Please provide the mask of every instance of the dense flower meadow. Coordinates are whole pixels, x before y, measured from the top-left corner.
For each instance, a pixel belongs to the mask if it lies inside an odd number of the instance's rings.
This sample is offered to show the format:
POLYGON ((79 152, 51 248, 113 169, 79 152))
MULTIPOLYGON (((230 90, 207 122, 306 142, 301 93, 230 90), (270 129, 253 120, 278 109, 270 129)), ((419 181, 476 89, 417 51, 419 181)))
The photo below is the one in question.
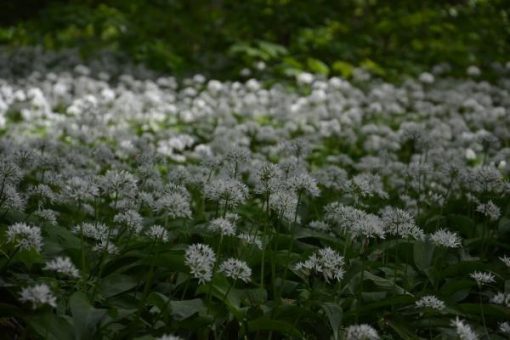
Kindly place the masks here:
POLYGON ((471 66, 463 80, 449 78, 446 65, 394 86, 357 69, 351 81, 302 73, 291 82, 269 83, 251 79, 241 82, 222 82, 199 75, 180 80, 106 62, 85 66, 67 55, 11 58, 1 55, 0 92, 0 330, 13 339, 352 339, 508 339, 510 328, 510 71, 491 84, 480 79, 482 70, 471 66))

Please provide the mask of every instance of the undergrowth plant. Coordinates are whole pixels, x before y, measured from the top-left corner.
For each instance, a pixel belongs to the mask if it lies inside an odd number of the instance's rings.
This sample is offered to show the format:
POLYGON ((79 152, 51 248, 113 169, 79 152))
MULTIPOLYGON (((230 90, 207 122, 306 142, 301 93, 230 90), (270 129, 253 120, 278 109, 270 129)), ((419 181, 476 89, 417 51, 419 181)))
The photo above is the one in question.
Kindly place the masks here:
POLYGON ((386 339, 507 339, 510 335, 510 186, 508 181, 510 148, 510 79, 507 71, 495 84, 477 80, 480 70, 473 66, 464 80, 452 80, 439 69, 397 85, 382 82, 361 71, 353 81, 301 73, 291 85, 265 85, 253 78, 244 83, 209 80, 200 75, 177 82, 175 78, 109 73, 108 64, 60 66, 42 58, 26 76, 4 75, 0 81, 0 330, 11 339, 386 339))

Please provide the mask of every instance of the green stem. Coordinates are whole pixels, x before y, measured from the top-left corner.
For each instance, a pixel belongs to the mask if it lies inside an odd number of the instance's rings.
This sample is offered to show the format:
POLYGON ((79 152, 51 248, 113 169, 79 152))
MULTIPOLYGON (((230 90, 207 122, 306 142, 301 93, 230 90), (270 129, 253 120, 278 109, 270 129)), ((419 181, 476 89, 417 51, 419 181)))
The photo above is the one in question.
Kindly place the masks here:
POLYGON ((486 323, 485 314, 483 306, 481 288, 479 284, 479 302, 481 314, 482 321, 484 329, 487 339, 490 339, 487 328, 486 323))

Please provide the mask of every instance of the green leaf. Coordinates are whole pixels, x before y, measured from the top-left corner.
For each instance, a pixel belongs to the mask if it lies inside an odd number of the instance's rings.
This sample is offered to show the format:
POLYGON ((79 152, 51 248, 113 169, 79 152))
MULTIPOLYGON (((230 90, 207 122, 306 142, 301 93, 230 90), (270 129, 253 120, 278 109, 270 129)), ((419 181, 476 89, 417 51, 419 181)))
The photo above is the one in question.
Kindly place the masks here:
POLYGON ((501 218, 498 224, 498 230, 500 234, 506 234, 510 233, 510 219, 506 217, 502 217, 504 218, 501 218))
POLYGON ((396 284, 392 281, 385 278, 380 277, 371 273, 365 270, 364 275, 364 280, 369 280, 373 282, 376 286, 384 289, 388 291, 391 291, 397 294, 404 294, 411 295, 410 293, 403 288, 396 284))
POLYGON ((450 214, 447 218, 451 230, 460 232, 463 235, 468 238, 474 237, 476 233, 476 224, 474 220, 464 215, 450 214))
POLYGON ((322 304, 322 307, 328 318, 329 323, 333 332, 334 338, 335 340, 339 339, 339 329, 341 324, 343 311, 341 307, 338 304, 334 303, 327 302, 322 304))
POLYGON ((431 267, 435 246, 430 242, 416 241, 413 248, 414 256, 414 262, 418 269, 425 273, 427 269, 431 267))
POLYGON ((39 335, 41 339, 54 340, 58 340, 75 339, 75 336, 73 334, 73 328, 66 319, 58 316, 53 313, 48 311, 43 314, 40 314, 26 319, 27 323, 34 332, 39 335))
POLYGON ((354 69, 353 65, 347 62, 343 61, 335 61, 332 66, 332 69, 337 72, 341 74, 344 78, 349 78, 352 76, 353 70, 354 69))
POLYGON ((191 299, 193 300, 170 301, 171 312, 172 316, 178 320, 182 320, 188 318, 194 314, 198 313, 204 309, 204 305, 202 299, 191 299))
POLYGON ((299 330, 290 323, 278 320, 268 319, 267 317, 263 317, 258 319, 248 322, 248 329, 250 332, 265 331, 273 331, 292 336, 296 337, 301 338, 303 337, 299 330))
POLYGON ((307 61, 307 65, 310 71, 317 74, 322 74, 327 76, 329 73, 329 68, 326 64, 321 61, 317 59, 312 58, 308 58, 307 61))
POLYGON ((90 303, 86 295, 80 292, 76 292, 71 297, 69 303, 73 320, 74 333, 77 339, 89 339, 94 338, 97 325, 102 320, 106 313, 106 310, 94 308, 90 303))
POLYGON ((137 284, 136 280, 130 276, 121 274, 114 274, 106 277, 101 281, 100 286, 100 291, 102 295, 106 298, 112 297, 119 294, 123 293, 134 288, 137 284))
MULTIPOLYGON (((484 304, 483 307, 486 317, 491 318, 496 318, 502 320, 510 320, 510 308, 498 305, 490 304, 484 304)), ((481 312, 479 304, 471 303, 464 304, 457 304, 456 309, 463 313, 471 315, 475 317, 479 316, 481 312)))
POLYGON ((455 278, 450 281, 446 283, 441 287, 440 292, 441 296, 445 297, 447 301, 453 303, 457 303, 467 297, 475 284, 474 280, 470 279, 455 278))
POLYGON ((388 321, 387 324, 388 325, 401 337, 401 339, 418 339, 420 338, 416 336, 413 331, 412 331, 404 325, 403 324, 392 321, 388 321))
POLYGON ((374 74, 382 76, 386 75, 385 74, 385 72, 383 68, 372 60, 368 59, 364 59, 366 60, 362 61, 360 66, 366 70, 373 73, 374 74))

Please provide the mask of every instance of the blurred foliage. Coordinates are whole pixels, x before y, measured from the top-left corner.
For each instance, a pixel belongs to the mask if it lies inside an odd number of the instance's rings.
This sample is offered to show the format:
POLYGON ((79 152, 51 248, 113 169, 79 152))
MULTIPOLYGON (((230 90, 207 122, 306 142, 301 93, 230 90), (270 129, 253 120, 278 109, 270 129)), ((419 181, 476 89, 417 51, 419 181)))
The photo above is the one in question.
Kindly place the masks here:
POLYGON ((256 62, 263 61, 274 74, 287 75, 303 70, 327 75, 336 74, 349 77, 354 67, 362 66, 383 77, 390 78, 401 73, 415 73, 442 62, 448 62, 460 73, 470 64, 482 65, 493 61, 505 62, 510 52, 509 0, 386 0, 313 0, 195 0, 191 1, 177 0, 5 0, 0 5, 0 43, 9 46, 40 45, 50 49, 78 47, 85 57, 100 49, 109 49, 123 52, 155 69, 186 75, 198 71, 220 78, 236 76, 244 68, 248 67, 257 72, 256 62))

